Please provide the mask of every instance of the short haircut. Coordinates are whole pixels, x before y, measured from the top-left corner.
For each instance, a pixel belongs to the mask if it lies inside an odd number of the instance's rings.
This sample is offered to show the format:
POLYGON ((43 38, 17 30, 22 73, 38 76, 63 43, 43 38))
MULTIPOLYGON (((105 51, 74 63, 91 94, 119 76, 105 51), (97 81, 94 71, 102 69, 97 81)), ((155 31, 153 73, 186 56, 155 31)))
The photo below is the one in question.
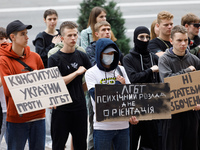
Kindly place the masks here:
POLYGON ((7 34, 6 33, 6 29, 2 27, 0 27, 0 37, 3 37, 8 38, 7 34))
MULTIPOLYGON (((94 27, 94 31, 96 31, 94 32, 92 32, 93 40, 96 41, 99 39, 96 37, 95 32, 98 32, 99 32, 99 29, 103 26, 107 26, 111 27, 111 25, 106 21, 102 21, 97 23, 96 23, 94 27)), ((115 38, 113 33, 111 31, 111 38, 113 38, 112 41, 113 39, 116 40, 116 38, 115 38), (113 35, 112 36, 112 34, 113 34, 113 35)))
POLYGON ((48 9, 44 12, 43 17, 45 20, 47 17, 47 16, 55 14, 58 18, 58 16, 57 11, 53 9, 48 9))
POLYGON ((161 22, 161 20, 167 19, 168 20, 173 19, 174 16, 172 16, 174 15, 167 11, 160 11, 162 12, 158 13, 157 18, 157 23, 160 24, 161 22))
POLYGON ((185 15, 181 18, 181 25, 185 26, 185 24, 188 24, 189 25, 195 22, 200 22, 200 18, 194 14, 193 13, 189 13, 185 15))
POLYGON ((183 26, 181 25, 177 25, 173 27, 171 32, 171 36, 172 40, 173 38, 175 34, 175 33, 179 33, 186 34, 187 33, 187 29, 183 26))
POLYGON ((111 25, 106 21, 102 21, 97 23, 96 23, 94 27, 96 33, 97 32, 98 32, 101 26, 110 26, 111 28, 111 25))
POLYGON ((65 28, 69 29, 73 29, 78 27, 79 26, 75 23, 71 21, 67 21, 63 22, 60 26, 60 32, 63 37, 64 33, 64 30, 65 28))

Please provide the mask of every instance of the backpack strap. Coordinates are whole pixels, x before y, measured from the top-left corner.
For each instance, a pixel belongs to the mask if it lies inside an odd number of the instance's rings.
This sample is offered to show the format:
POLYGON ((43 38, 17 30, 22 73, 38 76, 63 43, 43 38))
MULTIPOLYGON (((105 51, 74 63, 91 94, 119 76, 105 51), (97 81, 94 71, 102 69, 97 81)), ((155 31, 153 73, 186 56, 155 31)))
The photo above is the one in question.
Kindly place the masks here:
POLYGON ((90 44, 90 34, 92 33, 87 33, 88 37, 88 44, 90 44))
POLYGON ((24 70, 33 71, 33 69, 21 60, 18 58, 12 58, 14 59, 23 65, 25 68, 24 70))

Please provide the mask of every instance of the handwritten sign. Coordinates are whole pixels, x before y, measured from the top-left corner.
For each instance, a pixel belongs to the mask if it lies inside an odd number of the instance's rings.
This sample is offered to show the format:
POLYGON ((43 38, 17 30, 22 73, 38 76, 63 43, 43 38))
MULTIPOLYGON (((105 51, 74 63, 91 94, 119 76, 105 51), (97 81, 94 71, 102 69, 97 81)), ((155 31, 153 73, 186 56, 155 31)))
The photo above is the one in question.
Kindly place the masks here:
POLYGON ((136 116, 140 120, 165 119, 171 119, 170 102, 170 91, 169 84, 165 83, 147 83, 145 84, 139 84, 111 85, 107 85, 99 84, 95 85, 95 91, 96 95, 95 99, 96 109, 96 115, 97 121, 117 121, 128 120, 132 116, 136 116))
POLYGON ((14 75, 6 76, 4 77, 8 88, 10 92, 14 102, 17 110, 19 114, 22 114, 47 108, 49 107, 58 106, 69 103, 73 102, 72 101, 67 88, 61 75, 58 68, 57 67, 47 68, 49 69, 36 70, 31 72, 14 75))
POLYGON ((196 71, 194 72, 188 73, 171 77, 165 78, 164 77, 164 82, 166 83, 170 83, 170 88, 171 106, 171 110, 172 114, 174 114, 190 110, 194 109, 194 107, 198 104, 200 104, 200 71, 196 71))

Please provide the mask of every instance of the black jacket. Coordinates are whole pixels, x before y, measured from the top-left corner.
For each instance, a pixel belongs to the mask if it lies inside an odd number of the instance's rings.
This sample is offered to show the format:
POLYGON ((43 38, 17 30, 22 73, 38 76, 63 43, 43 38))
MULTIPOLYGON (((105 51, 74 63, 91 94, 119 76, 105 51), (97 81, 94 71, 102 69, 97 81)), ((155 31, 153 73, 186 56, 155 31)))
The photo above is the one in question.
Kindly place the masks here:
POLYGON ((154 65, 158 65, 158 56, 152 53, 146 54, 148 55, 142 55, 132 49, 129 54, 125 55, 123 61, 124 67, 131 83, 158 83, 159 81, 159 77, 158 73, 153 73, 151 69, 150 68, 154 65))
MULTIPOLYGON (((55 44, 51 42, 53 41, 52 40, 54 36, 46 33, 47 32, 42 31, 44 32, 40 32, 36 37, 35 40, 32 41, 34 46, 35 46, 36 53, 38 53, 42 59, 42 60, 44 64, 45 68, 47 68, 47 62, 48 58, 47 55, 50 49, 54 48, 55 44)), ((59 30, 57 30, 58 32, 59 34, 59 30)))

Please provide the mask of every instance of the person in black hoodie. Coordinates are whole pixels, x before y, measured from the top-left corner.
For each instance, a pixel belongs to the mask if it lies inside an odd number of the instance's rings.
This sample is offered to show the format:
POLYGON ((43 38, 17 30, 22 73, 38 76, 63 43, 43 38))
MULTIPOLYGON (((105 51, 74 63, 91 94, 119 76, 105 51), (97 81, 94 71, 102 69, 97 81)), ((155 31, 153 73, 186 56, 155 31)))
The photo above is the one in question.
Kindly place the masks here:
MULTIPOLYGON (((148 51, 147 48, 150 38, 150 33, 149 29, 143 26, 140 26, 135 29, 134 34, 134 41, 135 47, 129 51, 131 52, 125 56, 124 55, 123 63, 129 79, 132 84, 135 83, 158 83, 159 81, 159 76, 158 72, 159 70, 157 65, 158 63, 158 56, 148 51)), ((141 136, 140 147, 141 150, 146 148, 154 150, 160 150, 158 147, 158 121, 141 121, 136 125, 130 125, 130 149, 133 150, 137 150, 138 144, 139 136, 141 136)))

